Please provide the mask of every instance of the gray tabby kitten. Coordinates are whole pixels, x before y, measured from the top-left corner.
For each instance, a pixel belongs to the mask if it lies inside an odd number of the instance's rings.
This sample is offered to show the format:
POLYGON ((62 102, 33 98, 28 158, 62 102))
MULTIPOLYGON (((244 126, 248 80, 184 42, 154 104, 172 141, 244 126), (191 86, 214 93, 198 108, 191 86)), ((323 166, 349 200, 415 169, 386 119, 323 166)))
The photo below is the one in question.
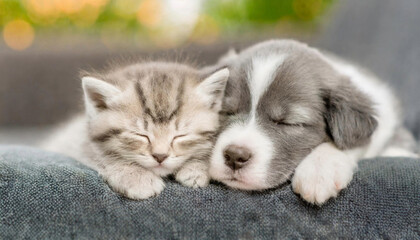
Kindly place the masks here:
POLYGON ((207 160, 213 146, 215 135, 219 127, 219 115, 223 94, 229 74, 227 69, 219 70, 211 74, 206 74, 183 64, 156 62, 136 64, 110 71, 104 74, 93 74, 83 77, 82 82, 86 111, 86 115, 77 117, 61 129, 48 141, 44 144, 45 148, 72 156, 99 172, 113 190, 131 199, 145 199, 159 194, 164 188, 162 177, 172 174, 182 184, 193 188, 206 186, 209 181, 207 160))

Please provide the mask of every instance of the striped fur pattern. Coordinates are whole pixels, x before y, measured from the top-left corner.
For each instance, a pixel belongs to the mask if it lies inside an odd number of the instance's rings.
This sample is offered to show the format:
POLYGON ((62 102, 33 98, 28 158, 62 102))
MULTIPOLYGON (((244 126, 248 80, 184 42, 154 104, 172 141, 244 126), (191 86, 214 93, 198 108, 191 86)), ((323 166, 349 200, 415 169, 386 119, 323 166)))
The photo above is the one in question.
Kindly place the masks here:
MULTIPOLYGON (((158 194, 165 188, 162 178, 173 173, 178 181, 187 186, 194 187, 205 187, 209 181, 207 161, 212 148, 219 125, 219 112, 224 90, 229 73, 228 69, 223 69, 211 74, 206 74, 185 65, 173 63, 152 62, 132 65, 102 74, 90 74, 82 78, 85 99, 86 113, 85 117, 79 117, 76 121, 84 121, 85 125, 77 134, 83 135, 83 130, 86 136, 84 141, 80 140, 80 150, 83 154, 68 153, 97 170, 114 190, 129 198, 136 199, 144 199, 158 194)), ((62 146, 58 151, 63 152, 66 146, 62 146)))

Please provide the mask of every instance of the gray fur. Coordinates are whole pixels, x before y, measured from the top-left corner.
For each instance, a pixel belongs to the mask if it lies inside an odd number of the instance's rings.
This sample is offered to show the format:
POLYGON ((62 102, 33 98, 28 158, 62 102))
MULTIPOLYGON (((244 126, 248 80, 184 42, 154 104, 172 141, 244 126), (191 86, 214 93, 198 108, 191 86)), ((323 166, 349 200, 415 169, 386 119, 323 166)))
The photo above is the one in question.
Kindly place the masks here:
POLYGON ((276 70, 275 78, 267 90, 259 100, 257 108, 257 119, 258 125, 270 139, 274 146, 275 152, 268 171, 267 185, 274 187, 288 180, 296 167, 315 147, 324 142, 333 141, 340 149, 346 149, 362 145, 369 141, 371 135, 376 127, 375 115, 372 104, 367 97, 339 74, 320 56, 319 52, 295 41, 282 40, 280 41, 270 41, 255 45, 239 53, 236 58, 230 57, 227 64, 231 73, 226 89, 222 113, 228 115, 224 128, 228 128, 234 124, 248 121, 250 112, 250 91, 248 85, 248 72, 252 70, 252 60, 258 57, 262 57, 274 54, 287 55, 285 62, 276 70), (297 108, 306 108, 311 118, 305 118, 295 113, 297 108))
POLYGON ((361 92, 352 85, 348 79, 342 79, 337 87, 333 89, 328 89, 324 90, 324 99, 327 109, 324 115, 328 127, 327 129, 329 134, 336 145, 341 149, 348 149, 362 146, 368 143, 373 132, 377 126, 377 122, 375 118, 375 114, 372 107, 373 103, 361 92))

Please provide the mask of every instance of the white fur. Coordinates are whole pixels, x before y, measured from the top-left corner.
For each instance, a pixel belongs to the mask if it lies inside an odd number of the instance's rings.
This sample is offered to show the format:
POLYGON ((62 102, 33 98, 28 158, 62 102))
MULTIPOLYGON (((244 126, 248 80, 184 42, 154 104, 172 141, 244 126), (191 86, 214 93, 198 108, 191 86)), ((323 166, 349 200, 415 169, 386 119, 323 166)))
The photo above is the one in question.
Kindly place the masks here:
POLYGON ((265 136, 263 132, 259 130, 257 124, 251 123, 253 124, 237 124, 224 131, 220 136, 214 148, 210 166, 210 174, 212 178, 224 182, 231 187, 243 189, 263 189, 267 188, 265 180, 267 176, 268 165, 273 153, 273 145, 269 138, 265 136), (252 151, 252 158, 247 166, 234 173, 233 177, 237 179, 236 181, 225 182, 225 180, 232 179, 232 170, 225 165, 225 161, 223 155, 223 150, 231 144, 247 147, 252 151))
POLYGON ((87 161, 83 161, 85 159, 82 148, 82 144, 87 142, 87 138, 84 133, 86 132, 86 123, 85 116, 79 115, 68 122, 58 126, 57 127, 51 137, 45 140, 39 144, 40 147, 46 150, 54 152, 61 153, 82 161, 85 163, 87 161))
POLYGON ((109 166, 100 172, 103 177, 113 189, 115 191, 123 194, 129 198, 137 200, 150 198, 159 194, 163 191, 165 185, 163 179, 151 172, 135 166, 133 165, 129 165, 127 166, 109 166))
POLYGON ((323 143, 314 149, 298 166, 295 171, 292 181, 293 190, 308 202, 319 205, 322 204, 332 197, 336 197, 339 191, 346 187, 352 179, 353 173, 357 166, 355 157, 338 149, 332 143, 323 143))
POLYGON ((268 187, 266 181, 269 164, 274 153, 273 144, 263 131, 260 130, 256 121, 256 110, 258 102, 274 79, 276 70, 285 60, 286 56, 279 56, 273 55, 268 57, 252 59, 252 68, 248 75, 248 79, 250 87, 252 105, 250 119, 245 123, 239 123, 230 127, 221 134, 214 148, 210 166, 210 175, 215 179, 221 181, 234 188, 245 189, 264 189, 268 187), (247 147, 251 151, 252 155, 249 164, 245 167, 233 173, 225 164, 223 153, 224 149, 230 144, 247 147))
POLYGON ((200 162, 196 161, 198 162, 190 162, 185 164, 176 174, 176 180, 181 183, 185 186, 195 188, 204 187, 208 185, 209 184, 210 178, 207 173, 208 169, 208 167, 206 163, 200 162))
POLYGON ((248 73, 248 80, 250 88, 251 94, 251 105, 252 103, 251 112, 251 116, 255 117, 255 113, 259 100, 273 81, 277 70, 279 66, 283 63, 286 58, 286 55, 271 55, 263 58, 259 57, 252 59, 252 67, 248 73))

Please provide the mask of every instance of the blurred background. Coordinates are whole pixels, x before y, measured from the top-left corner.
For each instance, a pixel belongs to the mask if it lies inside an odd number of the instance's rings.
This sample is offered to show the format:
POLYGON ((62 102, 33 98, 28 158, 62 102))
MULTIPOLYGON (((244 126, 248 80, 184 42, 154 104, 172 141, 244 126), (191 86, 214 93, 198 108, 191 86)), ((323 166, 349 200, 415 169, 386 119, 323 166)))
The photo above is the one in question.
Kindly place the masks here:
POLYGON ((371 70, 394 87, 401 99, 405 110, 405 123, 418 139, 420 135, 420 40, 420 1, 414 0, 251 0, 0 0, 0 144, 23 144, 34 145, 47 135, 52 126, 68 118, 82 109, 79 70, 104 69, 110 62, 131 59, 162 59, 191 62, 197 66, 203 66, 214 63, 218 57, 232 47, 240 49, 259 41, 275 38, 294 38, 327 50, 354 61, 371 70))

